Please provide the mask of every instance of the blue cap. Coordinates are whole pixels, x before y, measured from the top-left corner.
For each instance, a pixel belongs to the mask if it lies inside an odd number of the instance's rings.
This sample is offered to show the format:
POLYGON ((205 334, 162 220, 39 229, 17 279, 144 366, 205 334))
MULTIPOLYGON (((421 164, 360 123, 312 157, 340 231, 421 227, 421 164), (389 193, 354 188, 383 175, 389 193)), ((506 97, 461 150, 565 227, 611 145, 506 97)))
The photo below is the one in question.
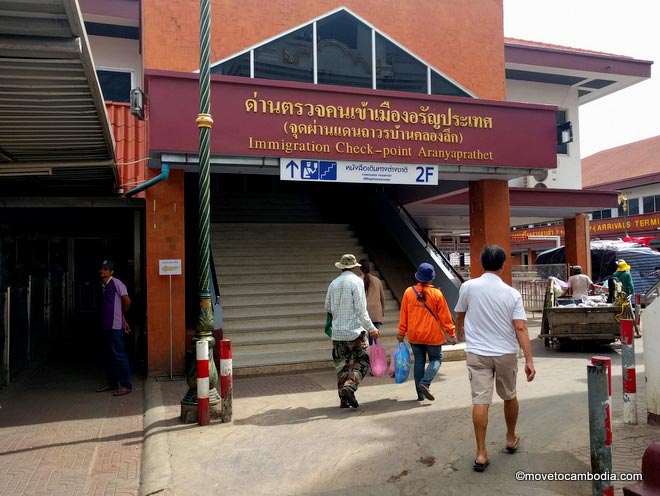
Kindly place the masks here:
POLYGON ((427 282, 432 281, 435 277, 435 272, 434 268, 431 264, 427 263, 420 264, 415 276, 416 279, 421 282, 427 282))
POLYGON ((105 260, 101 263, 100 268, 101 268, 114 271, 115 270, 115 266, 113 262, 108 260, 105 260))

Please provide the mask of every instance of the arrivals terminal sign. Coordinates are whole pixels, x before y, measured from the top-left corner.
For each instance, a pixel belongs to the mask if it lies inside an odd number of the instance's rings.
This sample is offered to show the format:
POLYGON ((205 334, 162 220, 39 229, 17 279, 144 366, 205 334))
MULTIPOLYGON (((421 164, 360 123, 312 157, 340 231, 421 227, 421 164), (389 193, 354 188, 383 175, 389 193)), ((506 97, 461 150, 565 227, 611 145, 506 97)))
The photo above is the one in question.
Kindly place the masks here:
MULTIPOLYGON (((211 152, 215 155, 278 157, 288 162, 297 157, 312 160, 343 163, 441 164, 497 167, 556 168, 556 107, 476 99, 350 88, 221 76, 212 79, 212 115, 215 122, 211 132, 211 152)), ((196 153, 198 146, 198 130, 193 124, 197 113, 198 91, 197 74, 145 71, 150 104, 150 146, 153 151, 196 153)))

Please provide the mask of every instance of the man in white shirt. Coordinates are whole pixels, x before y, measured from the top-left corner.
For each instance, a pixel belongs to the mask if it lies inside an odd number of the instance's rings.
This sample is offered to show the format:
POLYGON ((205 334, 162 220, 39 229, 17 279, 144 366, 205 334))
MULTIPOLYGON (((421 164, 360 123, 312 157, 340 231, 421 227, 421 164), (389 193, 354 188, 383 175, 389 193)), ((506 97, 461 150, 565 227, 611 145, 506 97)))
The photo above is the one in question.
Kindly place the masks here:
POLYGON ((568 292, 572 297, 574 299, 580 299, 584 296, 588 296, 590 290, 593 290, 595 286, 591 279, 586 275, 582 273, 582 267, 578 265, 572 266, 573 274, 568 280, 568 285, 569 287, 568 292))
POLYGON ((504 413, 507 430, 505 448, 508 453, 515 453, 521 438, 515 431, 519 408, 516 392, 517 354, 520 346, 524 352, 527 381, 533 381, 535 372, 522 298, 519 292, 502 281, 501 276, 506 254, 502 248, 496 245, 488 245, 482 251, 480 258, 484 273, 478 278, 469 280, 461 285, 455 310, 458 336, 466 341, 466 362, 471 388, 473 408, 472 415, 477 447, 473 468, 476 472, 483 472, 490 463, 485 443, 489 408, 492 398, 494 380, 498 394, 504 401, 504 413))
POLYGON ((359 407, 355 394, 361 380, 368 372, 370 364, 367 352, 368 346, 366 338, 367 331, 375 340, 380 337, 379 331, 372 322, 367 311, 365 290, 363 280, 359 277, 360 265, 353 254, 346 254, 334 265, 343 272, 332 281, 328 288, 325 303, 326 311, 332 313, 332 330, 333 350, 332 354, 337 376, 338 392, 340 399, 340 408, 359 407))

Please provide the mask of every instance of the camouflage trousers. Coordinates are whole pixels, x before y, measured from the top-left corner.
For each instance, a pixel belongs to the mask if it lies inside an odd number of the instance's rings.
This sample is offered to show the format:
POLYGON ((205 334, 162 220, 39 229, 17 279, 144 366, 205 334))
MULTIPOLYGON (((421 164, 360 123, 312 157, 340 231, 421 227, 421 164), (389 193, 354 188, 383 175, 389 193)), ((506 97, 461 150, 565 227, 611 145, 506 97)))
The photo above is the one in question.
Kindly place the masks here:
POLYGON ((337 379, 338 391, 345 387, 350 389, 355 392, 360 382, 366 375, 370 367, 369 357, 367 352, 368 346, 367 342, 365 338, 366 333, 364 331, 358 338, 352 341, 333 341, 333 349, 332 353, 337 379))

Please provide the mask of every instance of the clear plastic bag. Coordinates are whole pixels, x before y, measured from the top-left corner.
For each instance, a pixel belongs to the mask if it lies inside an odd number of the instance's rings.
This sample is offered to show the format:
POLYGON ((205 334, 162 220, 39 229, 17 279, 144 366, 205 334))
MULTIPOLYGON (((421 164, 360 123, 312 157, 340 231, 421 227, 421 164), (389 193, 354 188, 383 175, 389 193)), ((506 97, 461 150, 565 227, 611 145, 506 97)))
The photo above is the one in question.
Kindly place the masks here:
POLYGON ((391 350, 390 355, 389 366, 388 371, 388 375, 393 378, 395 377, 395 356, 397 349, 396 347, 391 350))
POLYGON ((386 352, 380 341, 381 340, 376 339, 372 345, 370 346, 368 351, 372 373, 374 377, 382 377, 385 373, 387 369, 387 363, 386 352))

